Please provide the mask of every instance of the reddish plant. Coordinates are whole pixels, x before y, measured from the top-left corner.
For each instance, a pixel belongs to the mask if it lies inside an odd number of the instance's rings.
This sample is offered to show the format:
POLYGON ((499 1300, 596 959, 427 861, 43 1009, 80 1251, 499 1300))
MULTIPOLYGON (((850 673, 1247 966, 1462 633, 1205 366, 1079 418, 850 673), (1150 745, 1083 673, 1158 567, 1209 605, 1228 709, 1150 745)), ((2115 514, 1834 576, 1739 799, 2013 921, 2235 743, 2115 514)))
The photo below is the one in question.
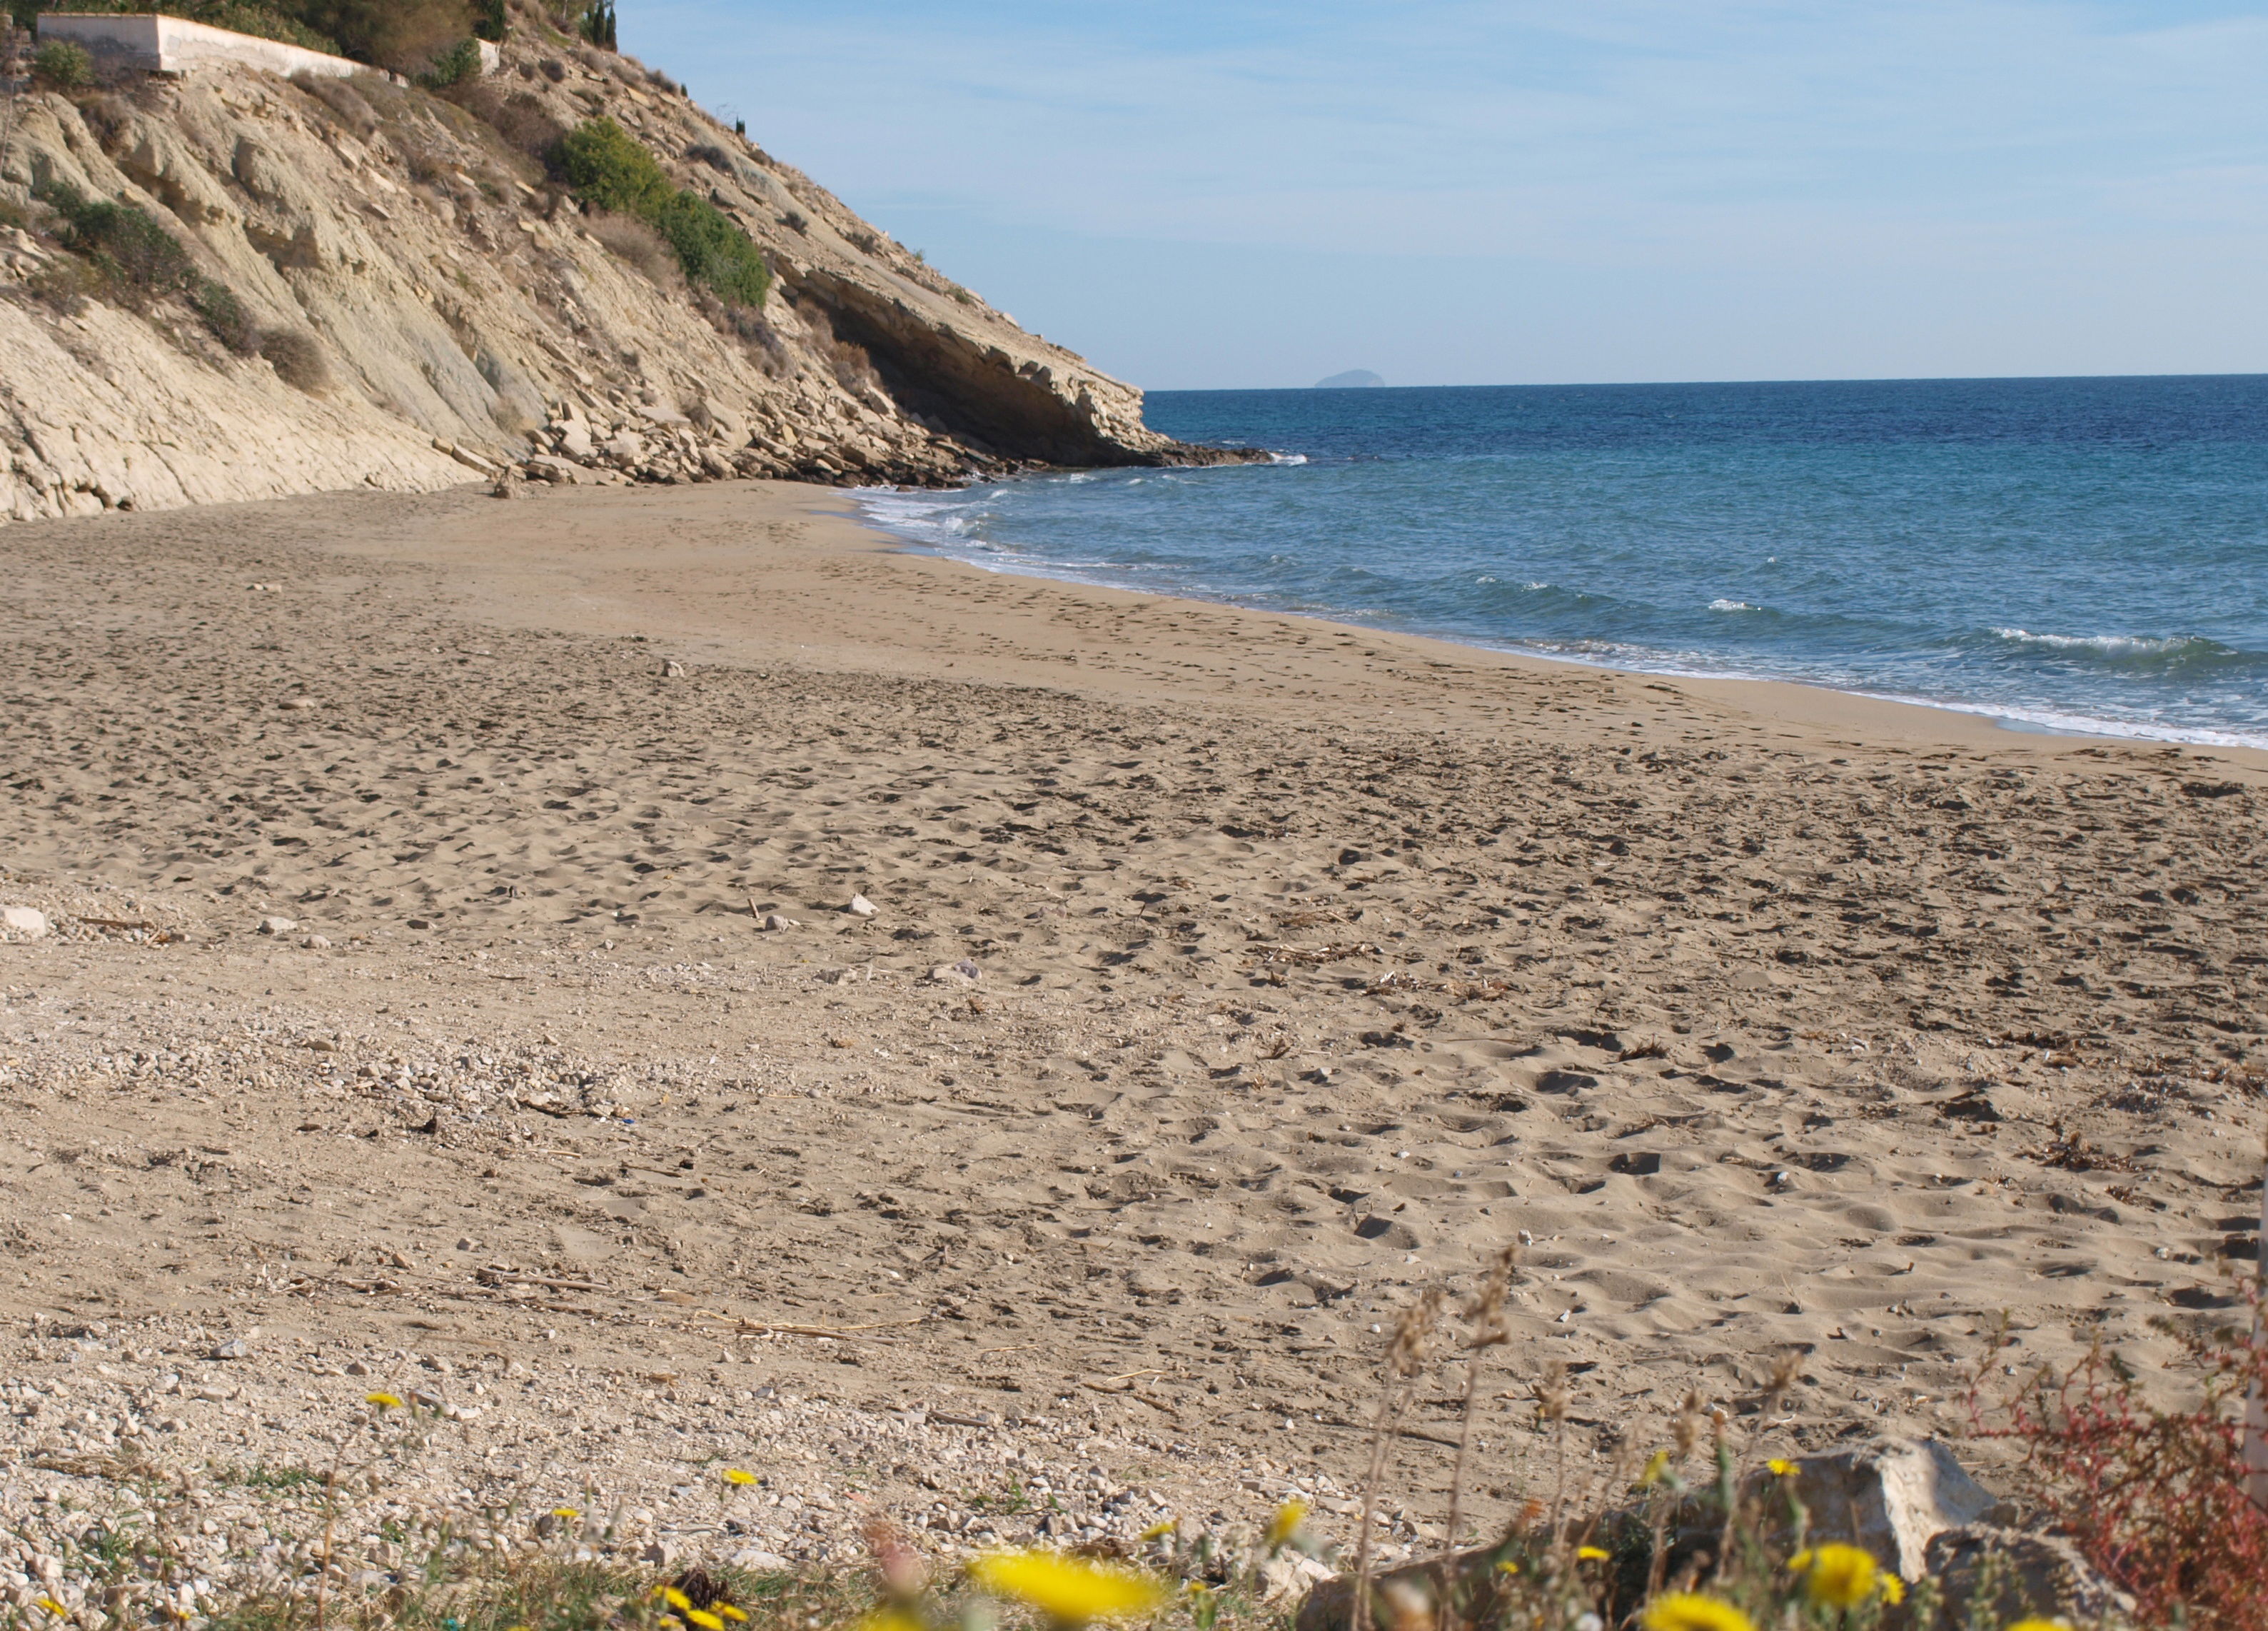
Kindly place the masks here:
POLYGON ((2146 1399, 2132 1369, 2099 1345, 2066 1373, 2045 1367, 1988 1422, 1970 1396, 1980 1436, 2021 1443, 2037 1500, 2099 1569, 2135 1598, 2142 1626, 2186 1626, 2193 1631, 2268 1631, 2268 1516, 2247 1496, 2243 1455, 2247 1390, 2268 1381, 2268 1351, 2235 1330, 2198 1334, 2160 1325, 2182 1342, 2203 1386, 2197 1402, 2186 1408, 2166 1409, 2146 1399))

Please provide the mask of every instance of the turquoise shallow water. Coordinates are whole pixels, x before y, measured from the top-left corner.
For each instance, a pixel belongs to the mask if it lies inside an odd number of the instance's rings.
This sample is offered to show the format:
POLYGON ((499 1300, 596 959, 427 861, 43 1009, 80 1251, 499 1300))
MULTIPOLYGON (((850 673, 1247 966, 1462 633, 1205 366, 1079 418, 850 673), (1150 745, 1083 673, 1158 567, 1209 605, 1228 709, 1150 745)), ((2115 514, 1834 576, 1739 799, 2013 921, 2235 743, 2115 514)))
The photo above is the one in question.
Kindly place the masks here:
POLYGON ((1780 678, 1976 712, 2037 728, 2268 748, 2268 377, 1152 393, 1150 424, 1185 440, 1266 446, 1282 458, 1269 467, 1059 473, 942 492, 864 492, 868 514, 911 542, 989 566, 1314 615, 1580 661, 1661 672, 1780 678))

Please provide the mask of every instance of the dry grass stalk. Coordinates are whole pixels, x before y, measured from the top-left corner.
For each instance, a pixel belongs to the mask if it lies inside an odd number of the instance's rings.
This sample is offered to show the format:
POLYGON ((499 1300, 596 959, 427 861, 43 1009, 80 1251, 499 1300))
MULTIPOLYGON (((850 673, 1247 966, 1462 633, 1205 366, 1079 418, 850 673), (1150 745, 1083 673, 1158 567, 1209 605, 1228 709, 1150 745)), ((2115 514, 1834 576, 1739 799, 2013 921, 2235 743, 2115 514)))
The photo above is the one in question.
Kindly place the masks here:
POLYGON ((1433 1287, 1399 1317, 1387 1354, 1384 1383, 1374 1423, 1357 1545, 1352 1631, 1370 1631, 1372 1620, 1369 1580, 1373 1523, 1394 1430, 1413 1390, 1412 1385, 1428 1363, 1427 1340, 1438 1323, 1446 1303, 1445 1293, 1433 1287))

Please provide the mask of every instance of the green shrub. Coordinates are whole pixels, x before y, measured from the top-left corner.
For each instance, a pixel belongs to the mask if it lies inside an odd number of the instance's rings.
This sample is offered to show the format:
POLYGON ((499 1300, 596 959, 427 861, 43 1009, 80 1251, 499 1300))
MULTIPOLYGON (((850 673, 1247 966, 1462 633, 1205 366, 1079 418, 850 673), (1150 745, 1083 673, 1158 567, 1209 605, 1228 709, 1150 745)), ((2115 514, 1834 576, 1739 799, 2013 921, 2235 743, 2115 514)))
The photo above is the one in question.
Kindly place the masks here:
POLYGON ((186 250, 154 218, 136 206, 104 199, 90 199, 68 183, 52 181, 35 189, 35 195, 63 217, 65 246, 85 257, 107 282, 142 294, 158 295, 190 292, 196 275, 186 250))
POLYGON ((480 77, 482 63, 479 39, 468 36, 435 59, 431 68, 418 77, 417 84, 431 91, 443 89, 480 77))
POLYGON ((93 82, 93 63, 89 53, 77 44, 65 41, 53 41, 40 46, 33 56, 33 66, 35 80, 46 88, 67 92, 84 88, 93 82))
POLYGON ((189 292, 189 301, 216 336, 232 351, 247 356, 260 349, 260 334, 232 291, 216 280, 199 277, 189 292))
POLYGON ((509 26, 504 0, 474 0, 474 32, 476 38, 501 44, 507 37, 509 26))
POLYGON ((680 190, 665 205, 654 224, 669 240, 690 281, 708 287, 731 305, 761 306, 769 287, 769 272, 755 245, 727 216, 708 201, 689 191, 680 190))
POLYGON ((719 210, 694 192, 676 188, 648 151, 611 119, 589 120, 561 141, 554 155, 558 167, 584 204, 647 221, 668 240, 689 281, 710 289, 732 305, 761 306, 769 287, 769 272, 755 243, 719 210))
POLYGON ((51 180, 33 191, 63 218, 63 244, 84 261, 85 273, 59 274, 57 305, 72 311, 87 295, 107 292, 136 306, 151 299, 179 295, 197 313, 217 337, 233 351, 247 354, 257 348, 257 333, 238 299, 227 286, 200 274, 183 246, 154 217, 132 204, 88 197, 68 183, 51 180))

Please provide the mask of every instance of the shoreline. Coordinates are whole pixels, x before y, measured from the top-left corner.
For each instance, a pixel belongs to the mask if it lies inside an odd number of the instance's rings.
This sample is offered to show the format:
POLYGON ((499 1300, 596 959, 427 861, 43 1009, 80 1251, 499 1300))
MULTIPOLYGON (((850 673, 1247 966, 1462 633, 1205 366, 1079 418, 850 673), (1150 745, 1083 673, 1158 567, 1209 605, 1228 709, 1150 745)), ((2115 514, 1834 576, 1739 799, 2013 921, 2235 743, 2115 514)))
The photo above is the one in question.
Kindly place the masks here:
POLYGON ((858 494, 873 489, 838 491, 815 497, 814 509, 843 516, 894 554, 945 563, 979 573, 1069 591, 1202 606, 1238 616, 1312 624, 1384 640, 1403 641, 1540 671, 1605 675, 1639 683, 1670 682, 1699 696, 1778 722, 1837 731, 1859 730, 1869 739, 1940 742, 1964 747, 2120 748, 2139 752, 2174 750, 2268 779, 2268 748, 2063 728, 2027 721, 1985 707, 1846 690, 1822 683, 1769 676, 1720 675, 1631 667, 1340 620, 1324 614, 1277 610, 1200 596, 1130 589, 1071 575, 990 565, 905 536, 866 512, 858 494))
POLYGON ((1867 703, 1975 718, 2011 734, 2258 756, 2268 764, 2268 744, 2210 739, 2228 733, 2205 732, 2190 735, 2153 734, 2154 727, 2036 710, 2036 718, 1982 702, 1947 701, 1840 688, 1822 681, 1774 675, 1704 673, 1669 666, 1646 668, 1613 661, 1535 651, 1514 643, 1498 644, 1479 637, 1396 629, 1344 620, 1329 613, 1285 610, 1174 591, 1141 590, 1090 579, 1067 568, 1058 571, 1024 565, 998 567, 895 530, 862 503, 861 494, 889 494, 905 490, 878 487, 840 490, 855 511, 852 518, 907 552, 958 563, 981 572, 1089 590, 1181 600, 1256 616, 1294 618, 1381 635, 1391 634, 1463 650, 1561 667, 1703 685, 1786 686, 1867 703))

